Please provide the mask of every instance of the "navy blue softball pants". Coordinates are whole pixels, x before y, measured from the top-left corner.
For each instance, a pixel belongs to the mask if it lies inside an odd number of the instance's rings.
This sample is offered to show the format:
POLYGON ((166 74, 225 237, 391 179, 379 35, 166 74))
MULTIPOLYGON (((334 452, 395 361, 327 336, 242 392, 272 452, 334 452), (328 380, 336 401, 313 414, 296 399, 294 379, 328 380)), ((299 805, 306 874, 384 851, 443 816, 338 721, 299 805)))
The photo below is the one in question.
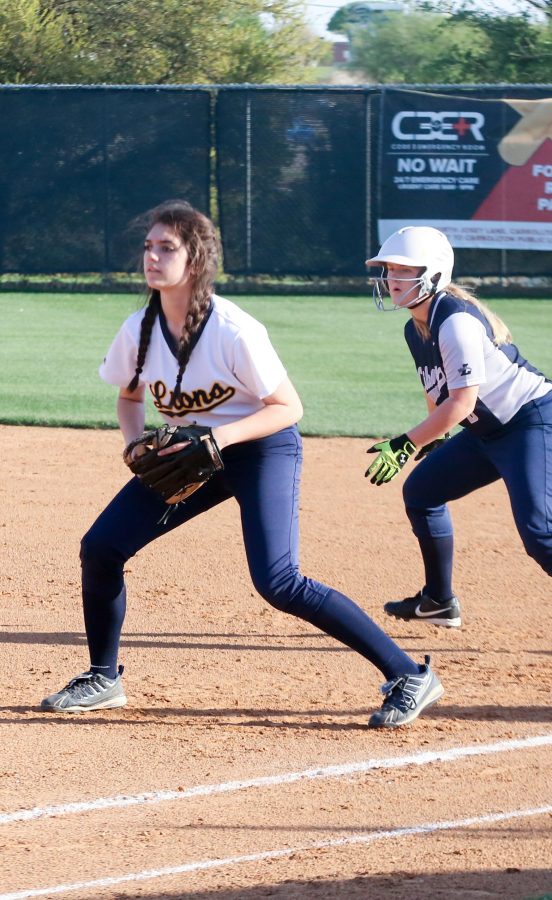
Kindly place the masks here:
POLYGON ((123 568, 128 559, 149 543, 231 497, 236 499, 240 508, 243 537, 251 578, 258 593, 276 608, 305 620, 359 653, 375 665, 387 679, 419 672, 419 666, 406 654, 348 597, 300 573, 298 561, 299 540, 298 513, 302 447, 298 429, 292 426, 266 438, 227 447, 223 452, 225 467, 186 501, 175 508, 165 524, 159 524, 168 508, 159 496, 134 478, 124 487, 102 513, 82 540, 81 554, 84 615, 92 669, 112 677, 116 674, 120 634, 125 614, 126 600, 123 568))
POLYGON ((443 444, 421 461, 404 483, 403 494, 406 510, 414 533, 418 539, 424 562, 427 593, 436 599, 449 599, 452 595, 453 528, 447 502, 467 495, 475 490, 503 478, 508 492, 515 523, 526 551, 548 574, 552 576, 552 392, 543 398, 526 404, 496 436, 482 439, 465 429, 443 444))

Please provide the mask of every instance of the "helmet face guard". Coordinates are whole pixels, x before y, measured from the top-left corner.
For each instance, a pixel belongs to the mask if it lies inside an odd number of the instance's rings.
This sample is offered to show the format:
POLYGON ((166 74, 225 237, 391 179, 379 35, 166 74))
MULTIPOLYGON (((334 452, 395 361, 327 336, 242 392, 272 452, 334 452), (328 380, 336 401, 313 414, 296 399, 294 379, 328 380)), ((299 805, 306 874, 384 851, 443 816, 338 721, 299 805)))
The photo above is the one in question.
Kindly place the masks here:
POLYGON ((382 311, 405 308, 412 308, 432 297, 437 291, 443 289, 451 282, 454 262, 454 252, 445 234, 430 226, 406 226, 393 233, 382 245, 378 254, 365 262, 369 266, 381 265, 383 268, 380 277, 376 279, 373 294, 377 308, 382 311), (388 267, 390 263, 420 270, 420 274, 413 278, 394 277, 393 281, 405 281, 405 290, 397 302, 392 301, 392 306, 386 306, 385 301, 389 294, 387 282, 388 267))
POLYGON ((397 302, 391 296, 388 286, 387 267, 384 267, 380 276, 374 279, 373 298, 378 310, 383 312, 401 309, 411 309, 433 296, 436 291, 435 283, 425 273, 413 278, 402 278, 394 276, 392 281, 403 283, 404 289, 397 302))

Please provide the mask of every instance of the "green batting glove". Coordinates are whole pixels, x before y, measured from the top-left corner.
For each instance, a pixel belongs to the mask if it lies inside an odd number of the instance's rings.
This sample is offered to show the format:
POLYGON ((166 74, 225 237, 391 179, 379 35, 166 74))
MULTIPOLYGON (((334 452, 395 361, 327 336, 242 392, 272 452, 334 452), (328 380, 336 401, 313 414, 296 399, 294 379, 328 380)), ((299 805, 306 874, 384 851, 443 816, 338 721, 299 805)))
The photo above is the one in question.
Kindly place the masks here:
POLYGON ((371 476, 370 480, 372 484, 380 485, 389 482, 396 476, 416 450, 416 446, 412 442, 406 433, 390 440, 382 441, 375 444, 366 451, 370 453, 379 453, 376 459, 365 473, 365 477, 371 476))

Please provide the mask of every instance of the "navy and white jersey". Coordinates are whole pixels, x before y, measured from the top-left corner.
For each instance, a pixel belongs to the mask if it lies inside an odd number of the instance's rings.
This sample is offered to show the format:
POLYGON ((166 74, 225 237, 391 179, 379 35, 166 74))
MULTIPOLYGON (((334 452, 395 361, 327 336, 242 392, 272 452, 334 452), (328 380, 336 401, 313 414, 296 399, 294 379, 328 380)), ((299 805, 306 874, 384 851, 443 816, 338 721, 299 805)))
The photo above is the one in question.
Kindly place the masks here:
POLYGON ((527 403, 543 396, 552 391, 552 382, 523 358, 514 344, 496 345, 493 341, 493 333, 489 322, 476 305, 442 291, 432 302, 427 324, 432 335, 426 341, 419 335, 411 317, 405 327, 405 338, 414 359, 424 390, 434 404, 439 405, 449 396, 449 390, 478 385, 479 389, 474 412, 460 423, 480 436, 487 436, 497 432, 505 424, 527 403))

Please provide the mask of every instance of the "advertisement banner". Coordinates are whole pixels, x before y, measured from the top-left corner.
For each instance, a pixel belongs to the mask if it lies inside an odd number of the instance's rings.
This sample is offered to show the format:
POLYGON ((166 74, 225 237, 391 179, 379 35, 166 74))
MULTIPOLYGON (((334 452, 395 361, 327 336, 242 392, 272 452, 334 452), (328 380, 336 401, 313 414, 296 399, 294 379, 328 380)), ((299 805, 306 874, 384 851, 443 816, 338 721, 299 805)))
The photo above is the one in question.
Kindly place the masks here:
POLYGON ((552 250, 552 97, 538 100, 514 99, 483 100, 465 96, 425 93, 396 89, 385 89, 382 100, 379 158, 379 192, 378 235, 380 242, 403 225, 430 225, 445 232, 454 247, 461 248, 552 250))

